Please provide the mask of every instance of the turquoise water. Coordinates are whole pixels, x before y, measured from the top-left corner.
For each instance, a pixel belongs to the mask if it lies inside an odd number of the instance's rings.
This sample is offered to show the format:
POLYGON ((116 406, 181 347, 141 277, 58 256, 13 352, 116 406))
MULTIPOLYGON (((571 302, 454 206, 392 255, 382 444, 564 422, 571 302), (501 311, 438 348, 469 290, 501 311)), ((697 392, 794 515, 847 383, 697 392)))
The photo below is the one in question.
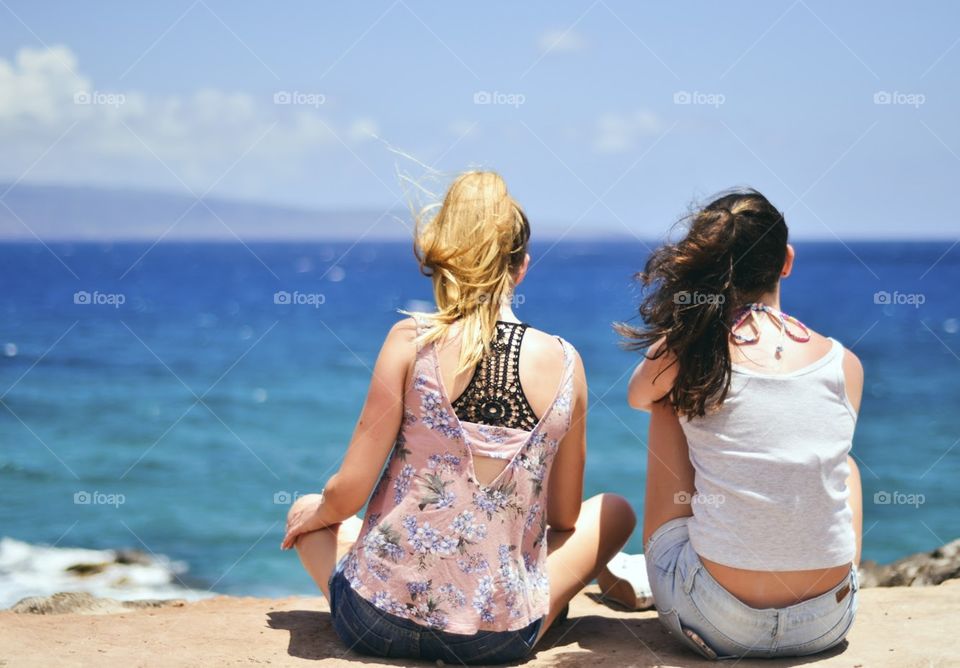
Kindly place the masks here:
MULTIPOLYGON (((183 584, 225 593, 268 595, 313 591, 293 554, 278 551, 288 498, 319 489, 338 463, 356 420, 376 353, 399 308, 430 298, 429 281, 418 274, 406 243, 310 244, 172 244, 0 245, 2 323, 0 369, 0 534, 31 544, 94 548, 134 547, 184 563, 183 584), (303 303, 274 303, 278 290, 303 303)), ((855 349, 866 369, 866 391, 853 451, 861 462, 865 491, 865 557, 883 561, 934 547, 960 535, 956 509, 960 503, 960 374, 960 250, 945 243, 798 243, 798 266, 784 287, 784 310, 855 349)), ((535 326, 564 336, 581 351, 592 391, 586 492, 615 491, 625 495, 642 511, 647 417, 626 407, 624 388, 637 358, 618 349, 609 323, 634 313, 631 274, 640 268, 648 251, 642 242, 576 242, 533 245, 535 267, 519 290, 518 315, 535 326)), ((0 591, 27 566, 0 566, 0 591)), ((628 549, 640 551, 638 535, 628 549)))

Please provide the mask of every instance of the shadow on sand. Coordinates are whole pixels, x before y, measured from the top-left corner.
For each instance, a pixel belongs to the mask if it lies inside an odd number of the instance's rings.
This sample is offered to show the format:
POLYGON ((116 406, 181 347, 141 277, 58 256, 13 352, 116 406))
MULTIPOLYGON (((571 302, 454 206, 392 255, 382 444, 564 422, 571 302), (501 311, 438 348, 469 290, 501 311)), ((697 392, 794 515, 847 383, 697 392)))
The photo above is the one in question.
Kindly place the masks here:
MULTIPOLYGON (((623 617, 588 615, 571 618, 548 632, 542 639, 532 657, 519 665, 545 665, 571 668, 681 666, 702 667, 723 665, 700 658, 673 639, 652 613, 638 613, 623 617)), ((363 656, 344 647, 333 630, 330 613, 325 611, 292 610, 268 612, 267 624, 270 629, 289 631, 288 652, 290 656, 311 660, 338 660, 344 663, 394 665, 411 665, 410 660, 399 659, 393 660, 363 656)), ((738 661, 738 667, 778 668, 803 665, 842 653, 848 645, 844 642, 833 650, 813 656, 773 660, 763 659, 738 661)))

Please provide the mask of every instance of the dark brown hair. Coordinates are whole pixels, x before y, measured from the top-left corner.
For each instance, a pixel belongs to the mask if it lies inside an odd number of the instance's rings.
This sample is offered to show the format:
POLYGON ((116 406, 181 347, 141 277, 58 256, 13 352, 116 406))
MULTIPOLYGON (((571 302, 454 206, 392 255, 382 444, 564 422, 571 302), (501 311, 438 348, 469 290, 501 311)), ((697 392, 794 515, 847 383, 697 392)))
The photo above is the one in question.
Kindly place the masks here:
POLYGON ((669 243, 654 251, 637 277, 644 294, 638 311, 645 325, 639 328, 620 322, 614 328, 626 339, 625 348, 642 351, 663 338, 665 343, 652 358, 658 358, 670 351, 675 357, 676 379, 666 398, 677 413, 687 417, 702 416, 721 405, 729 391, 731 372, 729 336, 733 318, 743 305, 776 288, 787 254, 788 229, 783 216, 760 192, 749 189, 726 192, 684 220, 688 225, 686 236, 677 243, 669 243))

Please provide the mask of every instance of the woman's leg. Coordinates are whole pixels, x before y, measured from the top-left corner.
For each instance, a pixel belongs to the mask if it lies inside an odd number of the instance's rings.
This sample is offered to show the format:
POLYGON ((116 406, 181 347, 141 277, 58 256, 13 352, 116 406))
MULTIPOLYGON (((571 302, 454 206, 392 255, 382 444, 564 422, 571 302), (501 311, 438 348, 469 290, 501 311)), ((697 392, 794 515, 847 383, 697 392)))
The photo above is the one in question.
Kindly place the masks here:
POLYGON ((848 503, 851 509, 853 517, 853 523, 856 539, 856 553, 854 565, 858 567, 860 562, 862 542, 863 510, 861 477, 858 466, 852 457, 848 456, 848 463, 851 471, 850 475, 847 479, 847 486, 849 490, 849 499, 848 503))
POLYGON ((563 532, 548 530, 547 536, 548 548, 547 569, 550 588, 550 608, 540 632, 541 637, 577 592, 590 583, 623 546, 633 531, 636 523, 636 517, 628 501, 622 497, 612 494, 601 494, 584 501, 574 530, 563 532))
POLYGON ((305 569, 314 580, 322 592, 324 597, 329 600, 329 590, 328 583, 336 563, 336 550, 339 525, 303 534, 298 538, 295 547, 305 569))
MULTIPOLYGON (((328 583, 340 555, 348 549, 357 538, 362 522, 359 518, 353 517, 340 524, 298 536, 295 547, 305 569, 321 590, 325 598, 329 599, 328 583)), ((297 500, 291 508, 291 512, 295 506, 310 495, 297 500)))

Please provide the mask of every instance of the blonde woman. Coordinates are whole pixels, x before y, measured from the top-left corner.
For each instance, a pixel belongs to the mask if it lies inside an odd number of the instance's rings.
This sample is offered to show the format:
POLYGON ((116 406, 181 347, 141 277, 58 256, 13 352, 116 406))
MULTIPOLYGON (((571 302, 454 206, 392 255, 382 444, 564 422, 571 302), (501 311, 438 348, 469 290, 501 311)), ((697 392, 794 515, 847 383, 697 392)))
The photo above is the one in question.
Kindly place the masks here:
POLYGON ((621 497, 603 493, 582 503, 587 389, 582 362, 571 344, 521 323, 510 309, 511 297, 529 268, 527 218, 496 172, 467 172, 454 181, 436 215, 420 217, 415 248, 423 272, 432 278, 437 312, 404 319, 391 328, 377 361, 367 399, 341 468, 329 480, 322 494, 302 497, 290 511, 283 549, 296 548, 303 564, 329 600, 335 630, 345 644, 358 652, 381 657, 442 660, 448 663, 505 663, 525 657, 574 595, 600 572, 627 540, 636 522, 631 506, 621 497), (338 527, 369 501, 358 540, 335 566, 338 527))

